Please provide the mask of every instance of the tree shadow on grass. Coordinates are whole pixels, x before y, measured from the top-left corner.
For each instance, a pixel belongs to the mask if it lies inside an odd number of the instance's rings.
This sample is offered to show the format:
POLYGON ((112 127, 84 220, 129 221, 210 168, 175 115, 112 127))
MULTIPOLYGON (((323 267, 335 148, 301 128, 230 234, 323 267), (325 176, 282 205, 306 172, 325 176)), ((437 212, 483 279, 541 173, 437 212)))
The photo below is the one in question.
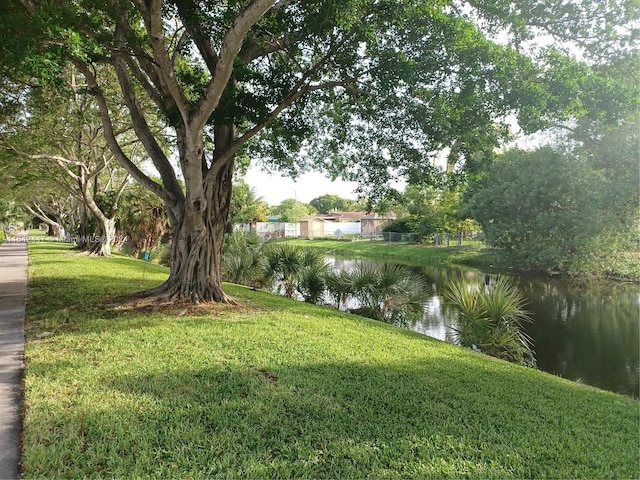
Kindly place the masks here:
POLYGON ((37 276, 29 280, 28 285, 29 299, 40 307, 49 307, 55 309, 61 306, 66 308, 73 307, 84 308, 88 306, 103 305, 117 297, 134 291, 138 288, 148 288, 161 283, 152 279, 145 281, 138 279, 115 278, 106 275, 85 274, 81 276, 37 276))
POLYGON ((188 300, 175 302, 132 305, 122 304, 121 300, 134 292, 146 290, 160 284, 161 280, 151 278, 146 280, 119 278, 103 275, 86 274, 82 276, 37 276, 29 281, 27 303, 27 329, 32 337, 44 331, 52 331, 56 333, 85 333, 139 328, 157 322, 159 318, 168 319, 185 317, 185 321, 207 323, 231 313, 248 316, 262 310, 253 306, 251 300, 244 299, 236 306, 227 304, 213 303, 194 304, 188 300))
MULTIPOLYGON (((529 385, 514 384, 513 372, 490 369, 468 355, 415 360, 404 359, 384 365, 337 362, 284 365, 276 359, 253 365, 227 359, 207 360, 208 366, 171 367, 168 356, 146 371, 117 371, 102 373, 95 380, 102 400, 86 397, 79 391, 71 399, 73 409, 63 402, 49 405, 50 411, 31 412, 25 465, 29 476, 114 476, 262 478, 469 477, 496 478, 587 477, 596 472, 609 471, 613 477, 632 476, 636 465, 635 442, 628 442, 635 424, 625 407, 620 407, 622 431, 612 431, 611 418, 579 413, 593 411, 584 388, 562 389, 552 377, 538 373, 529 385), (31 460, 55 438, 59 456, 52 465, 31 460), (574 404, 572 418, 566 419, 566 404, 574 404)), ((603 405, 611 400, 602 394, 603 405)))

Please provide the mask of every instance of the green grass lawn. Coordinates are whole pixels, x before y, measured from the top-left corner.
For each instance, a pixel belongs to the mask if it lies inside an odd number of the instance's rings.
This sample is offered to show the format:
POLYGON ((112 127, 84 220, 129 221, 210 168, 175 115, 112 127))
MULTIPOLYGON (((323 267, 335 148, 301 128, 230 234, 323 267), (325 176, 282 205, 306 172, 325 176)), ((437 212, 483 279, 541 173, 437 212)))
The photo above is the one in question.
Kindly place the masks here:
POLYGON ((639 473, 640 402, 497 360, 405 330, 344 313, 230 285, 225 290, 239 301, 239 306, 177 306, 140 309, 118 309, 103 307, 118 296, 160 283, 168 274, 163 268, 149 264, 142 281, 144 262, 116 256, 108 259, 80 256, 62 244, 35 243, 30 245, 28 320, 25 390, 26 400, 23 470, 26 478, 366 478, 637 478, 639 473))
POLYGON ((453 240, 450 247, 438 246, 440 247, 399 242, 395 243, 390 243, 382 241, 356 241, 352 242, 327 239, 310 240, 296 239, 294 240, 284 240, 285 242, 306 247, 319 249, 328 254, 353 257, 360 257, 417 264, 461 264, 481 267, 498 266, 499 258, 494 251, 486 247, 479 241, 466 242, 461 246, 456 246, 453 240))

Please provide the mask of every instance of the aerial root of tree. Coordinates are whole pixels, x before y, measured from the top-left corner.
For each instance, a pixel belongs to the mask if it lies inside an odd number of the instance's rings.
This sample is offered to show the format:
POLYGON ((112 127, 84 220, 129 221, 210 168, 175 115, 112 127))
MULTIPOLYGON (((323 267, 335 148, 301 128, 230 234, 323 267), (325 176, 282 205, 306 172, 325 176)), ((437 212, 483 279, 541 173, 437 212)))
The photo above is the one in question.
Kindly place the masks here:
POLYGON ((218 303, 216 304, 238 305, 237 301, 224 293, 221 289, 218 291, 209 291, 210 295, 205 296, 193 294, 192 292, 184 291, 176 281, 168 281, 157 287, 147 290, 135 293, 119 298, 116 303, 106 305, 110 308, 123 307, 141 308, 151 306, 169 306, 178 304, 185 301, 195 304, 218 303))

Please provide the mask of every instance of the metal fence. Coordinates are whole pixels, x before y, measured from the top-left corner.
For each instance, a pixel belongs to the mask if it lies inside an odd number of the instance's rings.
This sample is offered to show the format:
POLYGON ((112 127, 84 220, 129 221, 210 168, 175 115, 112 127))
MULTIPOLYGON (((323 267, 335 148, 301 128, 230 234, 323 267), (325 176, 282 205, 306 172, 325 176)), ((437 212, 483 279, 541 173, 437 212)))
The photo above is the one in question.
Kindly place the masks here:
POLYGON ((448 233, 436 232, 428 234, 413 232, 406 233, 396 232, 383 232, 380 239, 389 243, 398 242, 431 244, 435 246, 458 246, 462 245, 464 235, 461 233, 448 233))

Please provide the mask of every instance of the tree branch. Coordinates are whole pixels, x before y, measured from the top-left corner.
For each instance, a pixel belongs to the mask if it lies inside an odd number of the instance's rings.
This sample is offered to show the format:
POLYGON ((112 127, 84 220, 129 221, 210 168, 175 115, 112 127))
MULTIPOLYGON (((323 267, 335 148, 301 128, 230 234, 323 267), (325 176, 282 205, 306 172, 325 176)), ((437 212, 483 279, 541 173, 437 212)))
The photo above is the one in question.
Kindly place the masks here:
POLYGON ((79 162, 71 160, 59 155, 47 154, 30 154, 21 151, 10 145, 4 142, 2 148, 15 154, 21 157, 36 160, 47 160, 55 162, 68 176, 77 181, 80 177, 72 171, 68 166, 69 164, 80 167, 84 166, 79 162))
POLYGON ((38 211, 35 210, 25 203, 21 206, 28 212, 41 220, 47 224, 60 229, 61 227, 60 223, 56 222, 50 218, 42 210, 34 200, 33 203, 34 207, 36 207, 38 211))
POLYGON ((36 12, 36 8, 32 1, 30 0, 20 0, 20 2, 25 8, 28 12, 29 14, 34 15, 36 12))
POLYGON ((218 61, 218 56, 209 39, 207 34, 203 31, 202 26, 196 21, 192 21, 192 18, 196 18, 201 14, 196 4, 190 5, 195 11, 188 11, 183 1, 178 4, 178 12, 182 22, 201 55, 210 72, 214 72, 218 61))
POLYGON ((129 182, 129 174, 127 174, 123 180, 120 186, 116 192, 111 206, 111 211, 109 217, 113 218, 117 212, 118 206, 119 201, 127 186, 129 182))
POLYGON ((104 130, 104 135, 108 145, 120 165, 136 179, 143 186, 164 200, 168 203, 176 200, 171 192, 162 186, 152 180, 139 169, 124 152, 121 148, 114 134, 113 126, 109 112, 109 108, 103 93, 98 84, 95 75, 87 65, 76 59, 73 62, 86 79, 92 95, 93 95, 99 108, 101 118, 104 130))
POLYGON ((263 46, 255 45, 246 51, 241 57, 241 62, 246 65, 252 61, 267 55, 283 50, 293 43, 291 39, 287 38, 279 38, 263 46))
POLYGON ((189 119, 190 107, 189 103, 186 99, 183 91, 176 79, 172 61, 166 48, 162 14, 162 0, 134 0, 142 14, 153 54, 153 57, 158 66, 157 72, 164 85, 172 97, 182 117, 184 123, 188 124, 189 119))
POLYGON ((211 182, 216 178, 217 174, 233 157, 238 152, 241 147, 262 130, 273 123, 279 114, 304 95, 317 90, 333 88, 340 86, 346 87, 356 81, 357 77, 350 78, 340 81, 333 81, 315 85, 308 84, 309 80, 316 75, 335 53, 340 48, 352 37, 351 33, 344 37, 341 41, 333 45, 329 49, 311 68, 307 70, 280 103, 260 122, 246 132, 234 142, 232 146, 228 149, 219 157, 218 157, 206 176, 205 182, 211 182))
POLYGON ((210 81, 206 88, 205 93, 197 108, 192 114, 188 124, 194 131, 201 131, 218 104, 222 94, 231 76, 234 60, 241 48, 247 33, 250 29, 274 4, 276 0, 255 0, 237 16, 233 24, 224 36, 217 62, 210 81))
MULTIPOLYGON (((160 110, 166 113, 177 107, 166 85, 158 74, 157 65, 144 49, 139 46, 136 42, 128 42, 127 46, 129 47, 130 51, 125 48, 124 41, 120 47, 114 54, 120 55, 126 62, 135 79, 138 81, 147 94, 160 110)), ((135 37, 133 32, 125 17, 119 17, 116 21, 116 35, 123 35, 127 37, 135 37)))

